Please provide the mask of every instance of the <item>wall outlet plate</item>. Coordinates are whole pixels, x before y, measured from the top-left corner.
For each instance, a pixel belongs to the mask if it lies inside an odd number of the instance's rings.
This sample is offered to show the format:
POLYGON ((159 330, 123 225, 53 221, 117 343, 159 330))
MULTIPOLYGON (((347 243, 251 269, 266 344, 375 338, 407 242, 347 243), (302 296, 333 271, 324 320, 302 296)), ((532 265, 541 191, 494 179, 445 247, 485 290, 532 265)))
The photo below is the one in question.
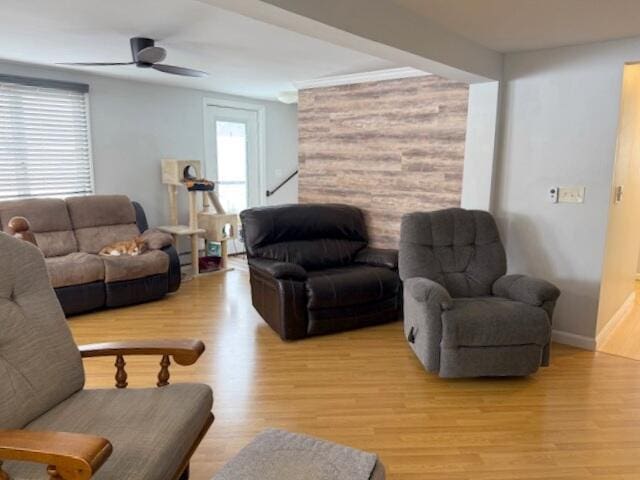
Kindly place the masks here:
POLYGON ((549 201, 552 203, 557 203, 558 201, 558 194, 559 188, 557 187, 551 187, 549 190, 549 201))
POLYGON ((570 187, 558 187, 558 202, 563 203, 584 203, 585 193, 585 186, 572 186, 570 187))

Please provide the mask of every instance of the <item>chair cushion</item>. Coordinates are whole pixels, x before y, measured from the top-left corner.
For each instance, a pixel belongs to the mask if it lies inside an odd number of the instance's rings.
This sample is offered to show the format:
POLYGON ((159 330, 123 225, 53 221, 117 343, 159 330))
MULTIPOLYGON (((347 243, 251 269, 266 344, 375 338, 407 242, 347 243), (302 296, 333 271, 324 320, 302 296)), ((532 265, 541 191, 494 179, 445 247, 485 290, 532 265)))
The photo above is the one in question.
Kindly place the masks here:
POLYGON ((105 271, 104 264, 101 258, 95 255, 78 252, 60 257, 52 257, 45 260, 49 277, 54 288, 76 285, 80 285, 104 280, 105 271))
POLYGON ((42 252, 29 243, 0 232, 0 264, 2 268, 0 281, 0 429, 10 429, 21 428, 82 388, 84 381, 84 372, 80 354, 74 342, 59 303, 49 281, 42 252))
POLYGON ((76 241, 67 207, 63 199, 34 198, 21 200, 0 202, 0 221, 3 231, 8 232, 8 222, 15 216, 23 216, 30 222, 31 230, 35 236, 38 246, 46 257, 61 256, 78 250, 76 241))
MULTIPOLYGON (((92 479, 97 480, 125 479, 130 480, 171 480, 203 428, 211 411, 213 400, 212 391, 208 386, 200 384, 176 384, 165 387, 149 389, 112 389, 84 390, 77 393, 28 425, 27 429, 35 431, 45 430, 92 434, 108 439, 113 444, 113 453, 92 479)), ((5 462, 5 468, 13 480, 43 479, 44 466, 16 462, 5 462)))
POLYGON ((442 313, 442 325, 443 329, 442 342, 442 348, 505 346, 533 344, 544 346, 550 341, 551 327, 547 313, 541 308, 498 297, 481 297, 479 298, 463 298, 453 299, 453 308, 442 313))
POLYGON ((309 309, 317 309, 343 307, 380 301, 397 295, 400 288, 400 281, 397 273, 388 268, 358 265, 309 272, 306 284, 309 309))
POLYGON ((152 251, 148 251, 141 255, 133 256, 102 256, 100 257, 104 263, 105 269, 105 281, 108 283, 142 278, 154 275, 167 273, 169 266, 169 256, 164 252, 157 249, 152 251))

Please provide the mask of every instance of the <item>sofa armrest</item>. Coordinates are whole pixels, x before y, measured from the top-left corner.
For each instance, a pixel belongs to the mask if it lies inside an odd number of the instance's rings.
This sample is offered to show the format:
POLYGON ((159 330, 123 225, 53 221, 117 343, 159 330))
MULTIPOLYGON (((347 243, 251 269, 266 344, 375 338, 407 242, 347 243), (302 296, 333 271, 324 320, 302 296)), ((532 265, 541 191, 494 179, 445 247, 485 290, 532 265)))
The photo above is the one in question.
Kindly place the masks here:
POLYGON ((250 267, 254 268, 274 278, 282 280, 286 279, 290 280, 305 281, 307 278, 307 273, 305 269, 299 265, 291 263, 259 258, 251 258, 248 263, 250 267))
MULTIPOLYGON (((0 462, 6 460, 40 463, 47 466, 46 470, 52 478, 60 478, 64 480, 83 480, 91 478, 112 453, 112 446, 107 439, 95 436, 75 433, 45 432, 22 430, 0 430, 0 462), (56 472, 58 476, 52 475, 56 472)), ((45 469, 43 468, 43 479, 45 476, 45 469)), ((2 472, 0 467, 0 478, 2 478, 2 472)))
POLYGON ((172 235, 161 231, 157 229, 148 229, 140 235, 141 239, 144 240, 147 246, 151 250, 161 250, 174 244, 174 240, 172 235))
POLYGON ((111 356, 136 355, 165 355, 172 356, 177 363, 184 366, 194 364, 199 358, 205 350, 205 346, 203 342, 199 340, 185 339, 187 340, 132 340, 117 342, 111 342, 82 345, 78 347, 83 358, 111 356))
POLYGON ((555 302, 558 298, 560 294, 560 290, 554 285, 547 281, 523 275, 506 275, 501 277, 493 284, 492 291, 493 295, 506 298, 535 306, 541 306, 547 302, 555 302))
POLYGON ((394 270, 398 268, 398 251, 393 249, 386 249, 366 247, 358 252, 355 258, 355 262, 381 267, 385 267, 394 270))
POLYGON ((414 277, 404 281, 405 292, 412 296, 412 298, 418 302, 437 306, 442 310, 448 310, 452 308, 453 304, 451 296, 443 286, 436 282, 423 277, 414 277))

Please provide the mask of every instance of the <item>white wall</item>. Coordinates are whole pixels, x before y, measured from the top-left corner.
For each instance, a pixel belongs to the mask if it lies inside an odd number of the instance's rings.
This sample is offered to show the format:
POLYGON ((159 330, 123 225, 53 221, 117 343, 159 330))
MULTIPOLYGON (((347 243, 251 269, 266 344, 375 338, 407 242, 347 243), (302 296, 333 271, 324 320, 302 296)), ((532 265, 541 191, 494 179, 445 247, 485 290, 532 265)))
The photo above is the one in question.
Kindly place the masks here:
MULTIPOLYGON (((90 84, 92 145, 95 175, 96 193, 122 193, 143 203, 151 225, 168 222, 166 188, 161 184, 160 163, 161 158, 176 158, 204 160, 203 101, 205 97, 215 97, 252 102, 266 107, 266 187, 271 189, 297 168, 297 106, 188 89, 131 81, 29 65, 0 62, 0 73, 80 82, 90 84)), ((297 202, 297 189, 292 184, 270 198, 269 204, 297 202)), ((186 198, 183 198, 183 212, 186 211, 186 198)))
POLYGON ((462 208, 471 209, 492 210, 492 194, 494 177, 496 150, 496 135, 498 126, 499 100, 500 87, 499 82, 470 84, 469 91, 467 123, 461 204, 462 208))
POLYGON ((506 55, 505 62, 501 152, 495 187, 495 209, 506 245, 511 271, 529 273, 555 282, 562 291, 553 328, 560 331, 559 338, 588 346, 596 331, 596 319, 615 152, 623 67, 624 62, 640 59, 640 37, 626 40, 506 55), (548 203, 547 196, 548 187, 561 185, 586 185, 586 202, 579 205, 548 203))

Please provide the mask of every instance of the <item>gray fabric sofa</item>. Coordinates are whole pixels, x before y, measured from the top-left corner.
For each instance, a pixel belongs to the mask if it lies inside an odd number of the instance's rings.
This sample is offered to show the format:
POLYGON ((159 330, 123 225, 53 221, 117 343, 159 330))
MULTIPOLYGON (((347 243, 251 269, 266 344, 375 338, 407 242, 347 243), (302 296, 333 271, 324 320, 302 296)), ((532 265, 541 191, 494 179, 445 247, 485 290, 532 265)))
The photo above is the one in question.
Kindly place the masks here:
POLYGON ((560 292, 555 286, 545 281, 521 275, 507 275, 506 255, 493 217, 487 212, 455 208, 433 212, 419 212, 405 215, 402 220, 399 259, 399 271, 404 284, 404 319, 405 333, 411 347, 426 369, 443 377, 511 376, 526 376, 549 364, 552 313, 560 292))
POLYGON ((183 480, 188 478, 188 460, 213 421, 212 413, 213 395, 209 386, 202 384, 184 384, 168 385, 168 371, 157 378, 160 388, 126 389, 126 376, 119 375, 119 389, 86 389, 82 358, 108 356, 122 360, 129 355, 154 355, 181 365, 192 365, 204 351, 204 344, 195 340, 172 340, 132 341, 76 346, 49 279, 42 252, 32 244, 0 232, 0 377, 0 478, 27 480, 47 478, 47 464, 61 475, 50 478, 71 479, 183 480))

